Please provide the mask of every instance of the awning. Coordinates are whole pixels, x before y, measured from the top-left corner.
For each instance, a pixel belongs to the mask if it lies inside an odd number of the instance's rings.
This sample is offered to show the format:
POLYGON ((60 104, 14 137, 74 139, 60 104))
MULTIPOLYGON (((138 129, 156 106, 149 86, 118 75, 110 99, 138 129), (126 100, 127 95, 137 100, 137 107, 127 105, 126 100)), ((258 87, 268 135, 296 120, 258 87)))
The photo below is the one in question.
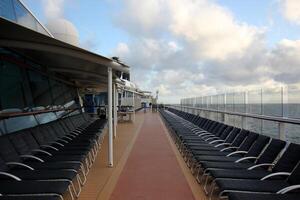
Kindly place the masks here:
POLYGON ((61 41, 47 36, 7 20, 0 17, 0 46, 11 48, 25 56, 46 67, 49 71, 58 73, 63 75, 80 87, 89 87, 96 88, 107 83, 107 68, 111 67, 113 71, 120 71, 125 73, 129 73, 129 67, 121 63, 119 63, 111 59, 61 41))

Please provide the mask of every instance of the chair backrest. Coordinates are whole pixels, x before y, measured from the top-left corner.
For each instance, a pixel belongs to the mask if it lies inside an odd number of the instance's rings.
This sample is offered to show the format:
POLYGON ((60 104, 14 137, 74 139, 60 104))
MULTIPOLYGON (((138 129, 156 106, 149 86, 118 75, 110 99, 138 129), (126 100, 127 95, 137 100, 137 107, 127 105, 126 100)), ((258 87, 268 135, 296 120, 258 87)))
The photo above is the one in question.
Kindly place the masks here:
POLYGON ((248 157, 258 157, 264 149, 266 145, 267 145, 270 140, 270 137, 265 136, 263 135, 259 135, 253 144, 250 148, 248 152, 245 156, 248 157))
POLYGON ((273 171, 286 172, 291 172, 300 160, 300 145, 292 143, 286 148, 286 149, 277 162, 276 161, 274 168, 273 166, 273 171))
POLYGON ((271 139, 271 141, 260 155, 256 163, 258 164, 267 163, 271 163, 276 159, 279 154, 284 148, 286 144, 286 142, 278 139, 271 139))
POLYGON ((228 135, 225 140, 226 143, 232 143, 232 142, 237 136, 241 131, 241 129, 239 128, 234 127, 230 133, 228 135))
POLYGON ((295 167, 292 171, 291 175, 288 177, 287 181, 292 185, 299 185, 300 183, 300 162, 299 160, 295 167))
POLYGON ((4 172, 9 170, 8 169, 7 165, 6 165, 4 160, 0 157, 0 172, 4 172))
POLYGON ((225 130, 228 126, 224 124, 220 123, 221 124, 217 130, 215 131, 215 135, 219 137, 225 130))
POLYGON ((258 137, 258 134, 253 132, 249 132, 248 136, 247 137, 242 143, 239 147, 238 150, 241 151, 248 151, 258 137))
POLYGON ((235 127, 229 126, 225 127, 227 128, 218 136, 222 139, 225 140, 233 129, 235 127))
POLYGON ((21 160, 18 153, 17 152, 15 148, 8 138, 7 136, 4 136, 0 137, 0 156, 4 161, 5 162, 21 162, 21 160))
POLYGON ((28 146, 26 142, 24 141, 23 136, 24 135, 28 135, 31 133, 28 131, 21 131, 16 133, 10 134, 8 136, 9 139, 13 145, 15 149, 18 153, 19 155, 30 154, 31 154, 31 150, 28 146))
POLYGON ((234 140, 231 145, 235 147, 239 147, 244 140, 245 140, 249 133, 249 131, 247 130, 242 129, 239 134, 238 134, 234 140))

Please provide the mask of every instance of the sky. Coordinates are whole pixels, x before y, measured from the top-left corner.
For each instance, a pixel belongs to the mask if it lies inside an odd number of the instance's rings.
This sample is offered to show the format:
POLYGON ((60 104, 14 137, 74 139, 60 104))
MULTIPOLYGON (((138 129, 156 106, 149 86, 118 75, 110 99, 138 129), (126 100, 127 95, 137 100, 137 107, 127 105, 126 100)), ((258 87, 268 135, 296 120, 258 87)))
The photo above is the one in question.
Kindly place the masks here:
POLYGON ((62 18, 71 22, 76 28, 79 34, 80 46, 87 49, 108 57, 117 56, 122 61, 131 67, 131 78, 142 90, 159 91, 159 101, 166 103, 178 103, 181 98, 208 95, 229 91, 257 90, 261 88, 279 88, 285 85, 300 87, 300 0, 143 0, 22 0, 44 25, 53 18, 62 18))

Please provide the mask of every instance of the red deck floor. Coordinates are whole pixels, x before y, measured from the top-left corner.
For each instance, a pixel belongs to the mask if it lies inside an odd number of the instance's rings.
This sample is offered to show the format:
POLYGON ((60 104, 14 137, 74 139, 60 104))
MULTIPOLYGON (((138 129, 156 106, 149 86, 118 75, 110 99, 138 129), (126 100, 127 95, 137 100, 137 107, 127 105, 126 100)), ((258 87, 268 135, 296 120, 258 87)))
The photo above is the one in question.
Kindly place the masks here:
POLYGON ((109 200, 188 200, 195 200, 193 194, 179 165, 175 155, 171 147, 158 114, 149 114, 145 114, 145 119, 135 144, 119 178, 118 182, 109 200))

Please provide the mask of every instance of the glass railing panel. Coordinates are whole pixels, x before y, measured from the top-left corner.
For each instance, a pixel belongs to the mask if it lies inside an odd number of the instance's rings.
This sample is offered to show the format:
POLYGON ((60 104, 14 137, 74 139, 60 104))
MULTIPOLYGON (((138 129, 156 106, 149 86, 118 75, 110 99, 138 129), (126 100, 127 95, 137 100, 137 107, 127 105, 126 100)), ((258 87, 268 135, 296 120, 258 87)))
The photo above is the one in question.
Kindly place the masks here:
POLYGON ((233 112, 234 110, 234 93, 226 93, 226 111, 228 111, 233 112))
POLYGON ((215 110, 218 110, 218 95, 213 95, 211 98, 212 101, 211 108, 215 110))
POLYGON ((245 92, 236 92, 234 95, 234 112, 243 113, 247 112, 246 111, 245 98, 245 92))
POLYGON ((262 120, 253 118, 247 118, 247 129, 254 132, 259 133, 263 132, 262 131, 262 120))
POLYGON ((284 94, 287 95, 287 101, 288 105, 287 112, 287 116, 291 118, 300 118, 300 88, 297 86, 291 85, 289 86, 288 86, 286 94, 285 91, 284 94))
POLYGON ((281 88, 272 88, 270 89, 264 89, 262 93, 263 105, 263 115, 272 116, 282 116, 282 92, 281 88))
POLYGON ((25 116, 10 118, 5 120, 7 131, 9 133, 24 129, 33 127, 38 125, 38 124, 36 120, 33 115, 28 115, 30 116, 25 116))
POLYGON ((286 139, 287 141, 300 144, 300 125, 290 124, 285 124, 286 132, 285 130, 286 135, 286 139))
POLYGON ((262 92, 263 91, 259 90, 248 91, 248 99, 247 112, 253 114, 262 114, 262 92))
POLYGON ((57 116, 53 113, 41 113, 43 114, 38 114, 37 113, 36 118, 39 123, 39 124, 43 124, 53 121, 57 119, 57 116))
POLYGON ((219 94, 218 97, 218 110, 220 110, 224 111, 225 109, 225 94, 219 94))
POLYGON ((279 138, 279 127, 278 122, 263 120, 262 121, 262 134, 273 138, 279 138))

